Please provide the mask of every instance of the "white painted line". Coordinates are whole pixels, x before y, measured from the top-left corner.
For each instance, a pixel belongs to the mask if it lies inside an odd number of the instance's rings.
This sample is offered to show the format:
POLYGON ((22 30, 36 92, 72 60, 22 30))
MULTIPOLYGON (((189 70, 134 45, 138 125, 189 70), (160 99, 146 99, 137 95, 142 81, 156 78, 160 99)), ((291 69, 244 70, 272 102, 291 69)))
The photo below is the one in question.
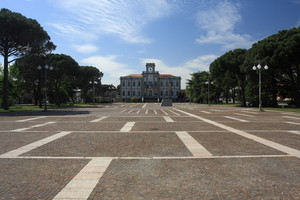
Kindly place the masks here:
POLYGON ((195 115, 178 109, 175 109, 178 111, 186 114, 190 116, 194 117, 203 121, 221 128, 226 130, 237 134, 244 137, 255 141, 262 144, 278 150, 294 156, 300 158, 300 151, 271 141, 254 135, 248 133, 231 127, 227 126, 211 120, 195 115))
POLYGON ((215 112, 223 111, 221 110, 213 109, 209 109, 212 111, 217 111, 215 112))
POLYGON ((105 116, 102 116, 104 117, 101 117, 97 119, 90 121, 91 122, 98 122, 103 120, 109 117, 105 116))
POLYGON ((167 115, 169 114, 164 111, 165 110, 160 110, 166 115, 167 115))
POLYGON ((200 157, 208 157, 213 155, 208 151, 200 144, 190 135, 186 132, 180 131, 182 132, 176 132, 177 135, 189 150, 193 155, 193 156, 200 157))
POLYGON ((13 130, 10 131, 13 132, 20 132, 26 130, 32 129, 33 128, 40 127, 50 124, 57 123, 55 122, 46 122, 46 123, 34 125, 26 128, 22 128, 13 130))
POLYGON ((137 114, 141 111, 139 110, 135 113, 137 114))
POLYGON ((148 110, 147 108, 145 114, 148 114, 148 110))
POLYGON ((253 111, 248 111, 244 110, 246 111, 240 111, 243 112, 251 114, 259 114, 257 112, 253 111))
POLYGON ((300 118, 296 117, 288 116, 283 116, 283 118, 295 119, 300 120, 300 118))
POLYGON ((286 123, 296 125, 300 125, 300 123, 292 122, 284 122, 286 123))
POLYGON ((157 112, 154 108, 154 112, 156 116, 157 114, 157 112))
POLYGON ((142 107, 143 108, 145 108, 147 104, 146 102, 142 107))
POLYGON ((132 111, 134 110, 130 110, 130 111, 127 112, 129 113, 134 112, 132 111))
POLYGON ((45 118, 48 116, 41 116, 39 117, 31 118, 20 120, 15 121, 17 122, 25 122, 34 120, 39 119, 45 118))
POLYGON ((168 110, 178 116, 182 116, 181 115, 171 110, 168 110))
MULTIPOLYGON (((203 111, 199 111, 204 113, 207 114, 211 114, 211 112, 203 111)), ((193 110, 193 109, 192 108, 192 110, 193 110)))
POLYGON ((110 164, 112 160, 113 159, 93 159, 66 185, 53 199, 54 200, 71 199, 80 199, 84 200, 88 199, 88 198, 98 183, 100 179, 110 164))
POLYGON ((135 123, 136 122, 128 122, 121 128, 120 132, 130 132, 133 127, 135 123))
POLYGON ((287 131, 294 134, 300 135, 300 131, 287 131))
POLYGON ((166 122, 174 122, 174 120, 173 120, 168 116, 163 116, 163 118, 164 118, 166 122))
POLYGON ((125 112, 126 110, 127 112, 126 108, 125 110, 122 110, 121 113, 125 112))
POLYGON ((239 113, 235 113, 233 114, 238 115, 248 117, 255 117, 255 116, 244 114, 239 113))
POLYGON ((71 133, 72 132, 60 132, 60 133, 53 135, 35 142, 24 146, 6 153, 5 153, 1 155, 0 154, 0 158, 14 158, 18 156, 34 149, 46 144, 62 137, 67 135, 71 133))
POLYGON ((223 116, 226 118, 238 121, 243 122, 250 122, 248 120, 244 120, 233 117, 227 116, 223 116))
POLYGON ((131 108, 137 106, 137 104, 133 104, 135 105, 130 106, 131 108))

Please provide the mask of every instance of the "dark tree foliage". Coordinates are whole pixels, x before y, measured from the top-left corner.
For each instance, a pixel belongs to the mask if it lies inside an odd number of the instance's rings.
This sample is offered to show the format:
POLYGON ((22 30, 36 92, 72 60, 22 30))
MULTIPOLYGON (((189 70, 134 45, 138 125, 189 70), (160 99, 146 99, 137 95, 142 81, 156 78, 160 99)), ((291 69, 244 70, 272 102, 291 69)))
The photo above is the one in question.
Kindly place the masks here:
POLYGON ((92 86, 91 82, 97 80, 99 81, 98 85, 102 84, 101 83, 101 81, 100 81, 103 76, 103 73, 99 71, 99 69, 95 67, 91 66, 80 66, 79 72, 79 76, 77 78, 77 87, 81 89, 81 94, 83 99, 85 103, 89 102, 91 99, 92 98, 88 96, 88 91, 91 90, 92 90, 93 84, 92 86))
POLYGON ((3 100, 3 108, 7 111, 9 107, 8 102, 8 95, 9 97, 8 88, 9 84, 8 79, 8 67, 9 63, 14 61, 18 57, 22 56, 26 54, 39 54, 46 53, 54 49, 55 49, 55 45, 50 41, 50 38, 46 31, 41 27, 39 23, 35 20, 27 18, 20 14, 4 8, 0 10, 0 53, 4 60, 3 100), (9 60, 10 56, 13 59, 9 60))

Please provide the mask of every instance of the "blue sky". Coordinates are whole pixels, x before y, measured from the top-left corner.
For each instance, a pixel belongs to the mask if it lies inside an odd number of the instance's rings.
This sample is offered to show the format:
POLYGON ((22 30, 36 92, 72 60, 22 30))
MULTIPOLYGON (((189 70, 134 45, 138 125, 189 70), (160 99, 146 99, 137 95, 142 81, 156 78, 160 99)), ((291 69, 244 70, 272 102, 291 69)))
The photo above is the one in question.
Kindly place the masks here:
POLYGON ((81 65, 88 65, 97 67, 105 74, 101 83, 118 85, 120 76, 131 74, 140 74, 145 68, 145 63, 150 62, 156 63, 156 69, 161 73, 173 74, 182 77, 182 88, 185 88, 186 79, 190 78, 191 73, 199 71, 208 70, 209 65, 212 61, 226 52, 238 48, 250 48, 253 43, 275 33, 282 30, 300 26, 300 0, 0 0, 1 8, 7 8, 15 12, 19 12, 25 16, 37 20, 48 33, 57 47, 54 53, 63 53, 71 56, 81 65))

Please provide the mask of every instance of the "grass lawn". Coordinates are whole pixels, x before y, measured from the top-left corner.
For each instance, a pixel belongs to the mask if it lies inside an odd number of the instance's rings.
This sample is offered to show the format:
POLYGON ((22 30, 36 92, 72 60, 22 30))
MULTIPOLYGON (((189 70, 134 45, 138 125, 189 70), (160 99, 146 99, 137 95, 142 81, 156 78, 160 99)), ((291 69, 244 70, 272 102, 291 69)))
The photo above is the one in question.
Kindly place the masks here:
MULTIPOLYGON (((43 111, 44 109, 44 104, 42 108, 39 108, 39 106, 31 105, 14 105, 16 106, 11 106, 10 105, 9 110, 3 110, 3 108, 0 108, 0 113, 16 112, 33 111, 43 111)), ((92 107, 95 105, 91 104, 76 104, 72 105, 64 104, 59 107, 51 104, 46 107, 49 109, 62 109, 76 107, 92 107)), ((96 104, 96 106, 98 105, 100 104, 96 104)))

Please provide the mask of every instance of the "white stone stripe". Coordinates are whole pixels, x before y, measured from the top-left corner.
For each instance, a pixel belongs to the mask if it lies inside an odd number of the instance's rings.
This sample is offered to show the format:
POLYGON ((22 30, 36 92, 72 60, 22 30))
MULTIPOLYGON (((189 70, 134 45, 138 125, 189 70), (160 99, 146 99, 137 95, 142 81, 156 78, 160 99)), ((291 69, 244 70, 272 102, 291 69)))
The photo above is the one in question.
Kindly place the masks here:
POLYGON ((262 144, 278 150, 294 156, 300 158, 300 151, 283 145, 273 142, 263 138, 258 137, 240 130, 227 126, 211 120, 195 115, 181 110, 177 109, 178 111, 186 114, 201 120, 208 123, 216 126, 231 132, 235 133, 244 137, 255 141, 262 144))
POLYGON ((141 111, 139 110, 135 113, 137 114, 141 111))
POLYGON ((113 159, 93 159, 66 185, 53 199, 54 200, 71 199, 88 199, 88 198, 97 184, 104 173, 108 167, 112 160, 113 159))
POLYGON ((287 131, 294 134, 300 135, 300 131, 287 131))
POLYGON ((173 120, 168 116, 163 116, 163 118, 164 118, 166 122, 174 122, 174 120, 173 120))
POLYGON ((193 156, 200 157, 205 157, 212 156, 212 154, 208 151, 200 144, 190 135, 186 132, 182 131, 183 132, 176 132, 177 135, 189 150, 193 155, 193 156))
POLYGON ((130 110, 130 111, 127 112, 129 113, 134 112, 132 111, 134 110, 130 110))
POLYGON ((146 102, 142 107, 143 108, 145 108, 147 104, 146 102))
POLYGON ((165 110, 160 110, 166 115, 167 115, 169 114, 164 111, 165 110))
POLYGON ((127 122, 121 129, 120 131, 123 132, 130 132, 133 127, 135 123, 136 122, 127 122))
POLYGON ((5 153, 1 155, 0 154, 0 158, 13 158, 30 151, 41 146, 53 141, 57 139, 67 135, 71 133, 72 132, 61 132, 59 133, 46 138, 40 140, 30 144, 24 146, 6 153, 5 153))
POLYGON ((211 112, 203 111, 199 111, 202 112, 206 114, 211 114, 211 112))
POLYGON ((57 122, 46 122, 46 123, 34 125, 26 128, 23 128, 11 130, 11 132, 20 132, 26 130, 32 129, 33 128, 40 127, 51 124, 56 123, 57 122))
POLYGON ((213 111, 215 111, 218 112, 223 110, 211 109, 213 111))
POLYGON ((145 114, 148 114, 148 110, 147 108, 145 114))
POLYGON ((226 118, 238 121, 243 122, 250 122, 247 120, 245 120, 233 117, 227 116, 223 116, 226 118))
POLYGON ((168 110, 178 116, 179 116, 181 115, 171 110, 168 110))
POLYGON ((233 114, 238 115, 248 117, 256 117, 251 115, 239 113, 235 113, 233 114))
POLYGON ((154 112, 156 116, 157 114, 157 112, 154 108, 154 112))
POLYGON ((300 123, 292 122, 284 122, 286 123, 296 125, 300 125, 300 123))
POLYGON ((101 117, 97 119, 90 121, 91 122, 98 122, 103 120, 109 117, 105 116, 102 116, 104 117, 101 117))
POLYGON ((283 118, 287 118, 300 120, 300 118, 296 117, 288 116, 283 116, 283 118))
POLYGON ((126 108, 125 110, 122 110, 121 113, 125 112, 126 110, 127 112, 126 108))
POLYGON ((34 120, 39 119, 45 118, 48 116, 41 116, 39 117, 31 118, 20 120, 15 121, 17 122, 25 122, 34 120))
POLYGON ((243 112, 251 114, 259 114, 257 112, 253 111, 240 111, 243 112))

